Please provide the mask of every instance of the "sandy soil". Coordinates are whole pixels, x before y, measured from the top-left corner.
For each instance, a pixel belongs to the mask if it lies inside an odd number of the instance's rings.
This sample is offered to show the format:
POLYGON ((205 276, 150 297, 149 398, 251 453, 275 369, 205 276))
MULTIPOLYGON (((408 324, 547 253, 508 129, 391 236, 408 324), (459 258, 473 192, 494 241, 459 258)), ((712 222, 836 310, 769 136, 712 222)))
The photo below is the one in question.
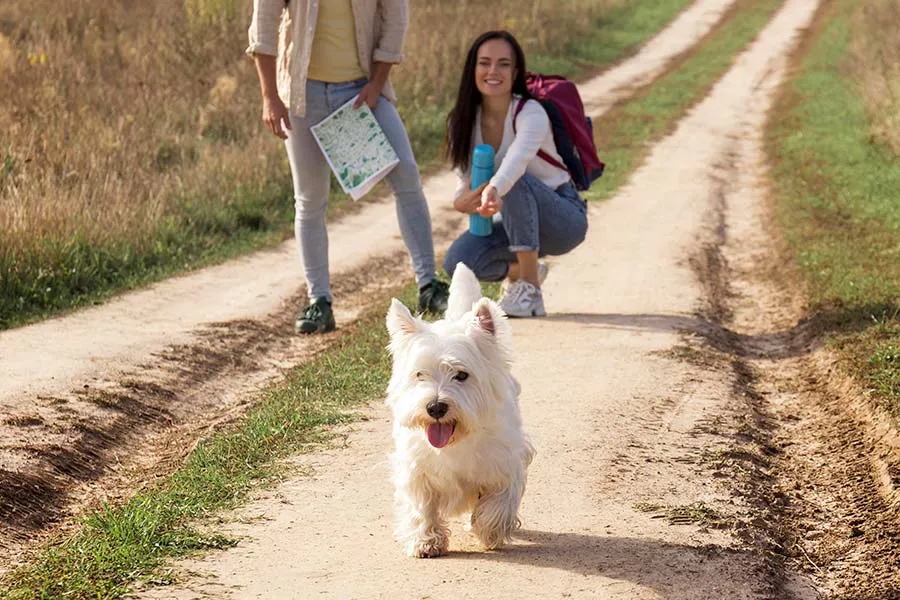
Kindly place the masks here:
MULTIPOLYGON (((77 313, 0 334, 0 524, 0 559, 15 559, 22 547, 67 524, 71 515, 96 502, 127 496, 136 484, 171 470, 202 434, 242 413, 257 389, 279 376, 283 370, 325 348, 339 334, 309 339, 285 335, 304 294, 294 242, 276 249, 170 280, 77 313)), ((339 324, 353 320, 371 293, 410 277, 391 202, 369 204, 329 228, 339 324)), ((608 98, 620 99, 651 80, 707 33, 730 6, 732 0, 699 0, 635 55, 585 85, 584 98, 596 115, 606 109, 608 98)), ((449 209, 447 200, 453 188, 453 176, 444 172, 425 181, 426 195, 431 201, 437 247, 445 247, 463 221, 449 209)), ((1 573, 13 560, 0 560, 1 573)))
POLYGON ((572 254, 554 261, 545 288, 548 318, 513 322, 524 420, 538 451, 522 510, 523 526, 514 544, 498 552, 482 552, 458 522, 453 524, 450 556, 434 560, 405 559, 391 537, 391 493, 386 456, 391 446, 388 411, 380 404, 368 407, 368 419, 347 430, 342 447, 296 459, 311 475, 288 481, 235 514, 226 529, 241 540, 235 548, 176 565, 177 585, 143 590, 142 598, 234 597, 239 598, 656 598, 677 599, 858 597, 891 598, 897 593, 896 486, 890 479, 897 448, 895 436, 862 421, 837 394, 830 412, 832 439, 822 439, 824 385, 808 385, 823 355, 814 334, 796 323, 802 307, 767 277, 772 248, 766 232, 766 174, 759 135, 797 34, 812 21, 816 0, 788 0, 766 29, 705 98, 654 151, 626 188, 609 202, 591 208, 590 238, 572 254), (858 471, 851 473, 830 454, 862 431, 876 431, 854 446, 858 471), (817 503, 842 512, 839 519, 808 508, 817 503), (864 545, 849 539, 869 535, 864 545))

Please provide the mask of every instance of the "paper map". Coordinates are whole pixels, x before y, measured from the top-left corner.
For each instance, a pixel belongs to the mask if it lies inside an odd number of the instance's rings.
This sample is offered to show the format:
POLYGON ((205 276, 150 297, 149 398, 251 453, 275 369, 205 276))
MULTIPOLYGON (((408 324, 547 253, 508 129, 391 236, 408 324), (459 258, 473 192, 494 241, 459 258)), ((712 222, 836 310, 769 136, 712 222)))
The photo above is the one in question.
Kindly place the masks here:
POLYGON ((358 109, 353 108, 354 97, 322 121, 310 128, 343 190, 356 201, 373 188, 400 160, 374 116, 368 105, 364 104, 358 109))

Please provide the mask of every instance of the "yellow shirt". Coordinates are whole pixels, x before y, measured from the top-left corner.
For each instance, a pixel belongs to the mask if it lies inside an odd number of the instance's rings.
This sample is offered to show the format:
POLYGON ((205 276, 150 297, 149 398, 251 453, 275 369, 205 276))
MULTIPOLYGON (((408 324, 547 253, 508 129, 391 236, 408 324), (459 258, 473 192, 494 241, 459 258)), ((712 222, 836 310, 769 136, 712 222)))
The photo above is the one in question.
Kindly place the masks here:
MULTIPOLYGON (((276 56, 278 89, 280 96, 294 115, 301 117, 306 115, 306 93, 307 73, 320 4, 329 0, 291 0, 286 7, 283 0, 253 0, 254 11, 248 32, 250 43, 246 50, 249 55, 258 54, 276 56)), ((399 63, 403 61, 403 45, 408 25, 408 0, 351 0, 358 57, 358 61, 366 76, 371 76, 374 62, 399 63)), ((396 97, 389 79, 381 92, 389 100, 395 103, 396 97)))
POLYGON ((308 79, 333 83, 352 81, 365 77, 365 73, 359 63, 354 19, 350 0, 320 0, 308 70, 308 79))

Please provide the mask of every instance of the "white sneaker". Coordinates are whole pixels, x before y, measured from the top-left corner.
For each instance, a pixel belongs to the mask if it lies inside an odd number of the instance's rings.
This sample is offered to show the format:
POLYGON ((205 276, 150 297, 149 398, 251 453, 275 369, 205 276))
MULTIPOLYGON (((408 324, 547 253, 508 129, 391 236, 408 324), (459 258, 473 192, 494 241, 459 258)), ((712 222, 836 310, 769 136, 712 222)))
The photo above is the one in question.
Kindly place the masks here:
MULTIPOLYGON (((549 266, 543 261, 538 261, 537 271, 539 284, 543 284, 548 275, 549 271, 549 266)), ((508 279, 504 279, 501 284, 501 294, 505 294, 511 284, 508 279)))
POLYGON ((540 317, 546 315, 541 290, 530 283, 521 279, 511 283, 499 303, 500 308, 510 317, 540 317))

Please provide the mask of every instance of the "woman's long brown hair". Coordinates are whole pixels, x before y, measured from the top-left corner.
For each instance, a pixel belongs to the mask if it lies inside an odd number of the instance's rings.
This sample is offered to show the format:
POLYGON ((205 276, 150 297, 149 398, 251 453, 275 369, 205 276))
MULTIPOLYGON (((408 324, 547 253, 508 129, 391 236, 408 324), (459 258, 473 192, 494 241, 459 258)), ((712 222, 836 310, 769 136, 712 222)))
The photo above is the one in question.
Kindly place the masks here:
POLYGON ((513 51, 516 74, 513 82, 512 93, 528 98, 532 97, 527 88, 525 57, 522 48, 513 35, 506 31, 497 30, 485 32, 476 38, 469 48, 461 77, 456 101, 447 118, 446 125, 445 155, 449 160, 454 168, 459 168, 464 172, 468 169, 471 158, 473 131, 477 109, 482 102, 482 96, 477 88, 475 80, 475 70, 477 65, 478 51, 485 42, 495 39, 502 39, 509 43, 513 51))

